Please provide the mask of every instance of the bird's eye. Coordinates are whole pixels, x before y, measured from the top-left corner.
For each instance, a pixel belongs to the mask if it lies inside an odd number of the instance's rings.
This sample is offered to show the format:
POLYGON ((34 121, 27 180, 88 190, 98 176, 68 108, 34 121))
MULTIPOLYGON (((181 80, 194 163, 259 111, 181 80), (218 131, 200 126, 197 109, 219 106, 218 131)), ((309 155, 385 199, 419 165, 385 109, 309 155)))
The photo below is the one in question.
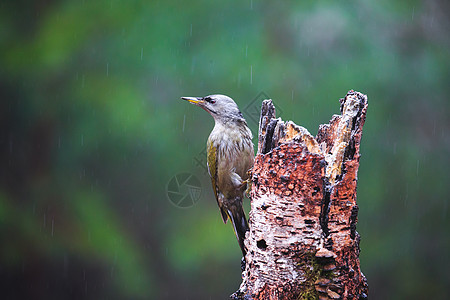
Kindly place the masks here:
POLYGON ((205 97, 204 100, 212 104, 213 104, 217 101, 215 100, 210 97, 205 97))

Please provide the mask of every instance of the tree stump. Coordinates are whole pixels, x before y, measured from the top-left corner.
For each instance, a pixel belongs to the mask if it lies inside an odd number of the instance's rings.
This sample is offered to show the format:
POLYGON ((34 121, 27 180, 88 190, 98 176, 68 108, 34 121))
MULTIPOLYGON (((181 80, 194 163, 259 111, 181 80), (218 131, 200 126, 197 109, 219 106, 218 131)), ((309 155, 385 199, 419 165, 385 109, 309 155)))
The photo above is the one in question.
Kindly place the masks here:
POLYGON ((243 273, 243 281, 238 291, 230 297, 234 299, 366 299, 368 292, 367 281, 360 269, 359 255, 360 251, 359 244, 360 237, 356 230, 358 207, 356 201, 357 173, 360 155, 360 142, 368 104, 366 95, 350 90, 344 99, 340 100, 340 115, 334 115, 329 124, 321 125, 315 138, 304 128, 290 121, 286 122, 275 118, 275 108, 271 100, 263 100, 259 130, 258 150, 252 173, 252 184, 250 193, 251 209, 249 216, 250 230, 247 234, 245 244, 248 250, 246 257, 246 267, 243 273))

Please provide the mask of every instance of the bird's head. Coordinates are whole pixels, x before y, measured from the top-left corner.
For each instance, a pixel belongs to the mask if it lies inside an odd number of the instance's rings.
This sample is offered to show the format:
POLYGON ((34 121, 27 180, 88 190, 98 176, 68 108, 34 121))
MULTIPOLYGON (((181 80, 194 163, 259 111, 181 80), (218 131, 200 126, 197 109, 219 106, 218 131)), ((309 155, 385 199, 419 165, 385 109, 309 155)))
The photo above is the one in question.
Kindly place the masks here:
POLYGON ((181 99, 188 101, 193 104, 199 106, 212 115, 215 120, 221 122, 226 123, 230 121, 245 121, 242 114, 239 109, 234 100, 227 96, 223 95, 210 95, 203 97, 181 97, 181 99))

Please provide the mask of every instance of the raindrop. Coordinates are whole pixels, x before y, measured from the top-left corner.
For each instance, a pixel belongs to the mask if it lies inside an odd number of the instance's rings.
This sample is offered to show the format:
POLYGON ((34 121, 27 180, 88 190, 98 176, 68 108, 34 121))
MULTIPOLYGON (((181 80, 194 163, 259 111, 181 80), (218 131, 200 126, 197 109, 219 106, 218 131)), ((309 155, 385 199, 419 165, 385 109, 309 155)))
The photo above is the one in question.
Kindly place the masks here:
POLYGON ((140 59, 142 62, 143 56, 143 46, 141 49, 140 59))
POLYGON ((253 10, 253 2, 254 1, 250 0, 250 9, 253 10))
POLYGON ((193 74, 195 69, 196 63, 195 56, 193 59, 192 57, 191 70, 191 74, 193 74))
POLYGON ((416 176, 418 176, 419 168, 419 160, 417 160, 416 172, 416 176))
POLYGON ((252 64, 250 67, 250 83, 252 86, 252 64))
POLYGON ((185 128, 185 124, 186 116, 185 114, 183 120, 182 132, 184 133, 185 128))
POLYGON ((54 232, 54 219, 52 219, 51 226, 51 235, 53 238, 54 232))
POLYGON ((84 136, 85 135, 81 134, 81 146, 84 146, 84 136))
POLYGON ((415 8, 415 6, 413 6, 412 10, 412 14, 411 19, 414 20, 415 8))
POLYGON ((106 66, 106 75, 108 78, 109 74, 109 63, 107 63, 106 66))
POLYGON ((191 22, 190 27, 190 37, 192 37, 192 30, 193 26, 191 22))
POLYGON ((248 55, 248 45, 246 45, 245 54, 246 59, 248 55))

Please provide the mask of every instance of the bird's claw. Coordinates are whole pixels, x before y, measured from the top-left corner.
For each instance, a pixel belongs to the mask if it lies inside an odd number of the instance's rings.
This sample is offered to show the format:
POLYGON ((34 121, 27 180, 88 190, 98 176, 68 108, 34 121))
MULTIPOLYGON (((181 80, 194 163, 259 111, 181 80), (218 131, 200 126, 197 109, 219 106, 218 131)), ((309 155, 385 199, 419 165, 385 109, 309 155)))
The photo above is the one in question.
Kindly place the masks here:
POLYGON ((250 178, 248 178, 248 179, 242 182, 242 187, 241 187, 243 191, 248 199, 252 199, 250 197, 251 188, 252 186, 252 182, 250 178))

